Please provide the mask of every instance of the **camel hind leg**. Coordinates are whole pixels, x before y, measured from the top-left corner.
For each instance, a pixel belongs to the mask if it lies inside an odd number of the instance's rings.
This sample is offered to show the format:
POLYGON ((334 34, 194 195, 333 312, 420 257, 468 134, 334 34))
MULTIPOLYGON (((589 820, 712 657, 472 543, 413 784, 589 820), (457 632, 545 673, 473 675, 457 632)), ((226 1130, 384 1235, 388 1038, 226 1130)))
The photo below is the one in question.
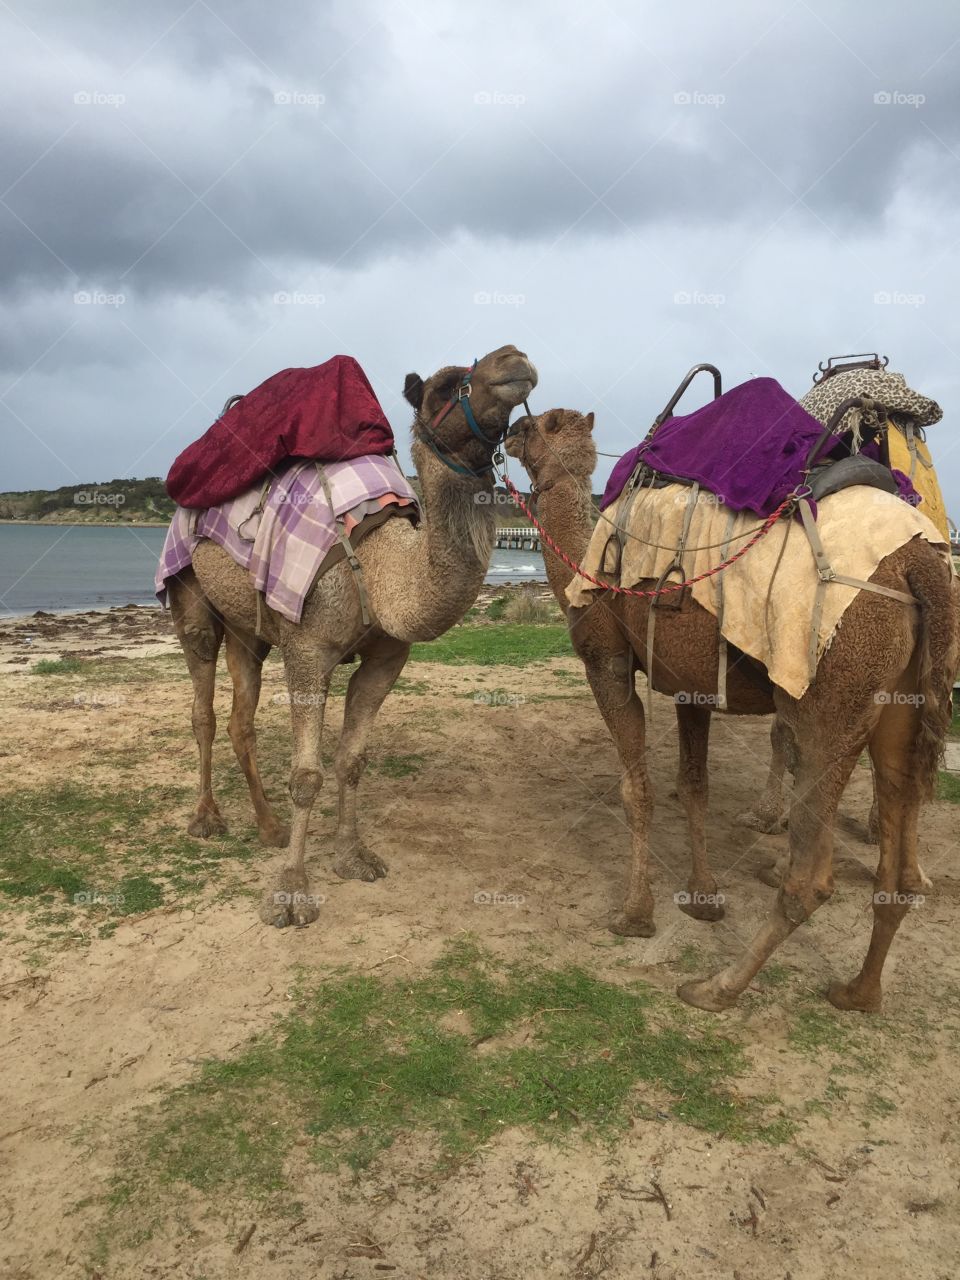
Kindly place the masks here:
POLYGON ((709 865, 706 842, 706 823, 708 803, 708 747, 711 713, 710 707, 677 700, 676 704, 679 744, 678 794, 686 811, 692 863, 686 892, 675 895, 675 900, 682 911, 694 918, 707 921, 718 921, 724 917, 723 897, 718 891, 718 885, 709 865))
POLYGON ((188 569, 168 581, 168 599, 175 630, 183 651, 194 688, 192 723, 199 750, 200 779, 197 809, 187 829, 190 835, 203 838, 225 833, 227 828, 214 797, 212 787, 212 752, 216 729, 216 720, 213 704, 217 659, 224 634, 223 622, 201 590, 192 569, 188 569))
POLYGON ((830 984, 826 997, 840 1010, 879 1011, 882 999, 881 976, 885 960, 899 926, 911 906, 923 903, 924 890, 929 884, 917 860, 917 832, 923 780, 917 776, 914 747, 919 717, 917 703, 895 702, 887 705, 870 739, 869 748, 875 771, 879 821, 880 854, 873 894, 873 927, 867 955, 859 974, 851 982, 830 984))
POLYGON ((260 840, 265 846, 286 847, 289 841, 289 827, 278 818, 264 791, 258 766, 255 717, 260 695, 263 663, 271 647, 269 643, 251 634, 241 633, 231 628, 226 631, 226 659, 233 687, 233 704, 228 730, 237 758, 247 782, 255 812, 260 840))

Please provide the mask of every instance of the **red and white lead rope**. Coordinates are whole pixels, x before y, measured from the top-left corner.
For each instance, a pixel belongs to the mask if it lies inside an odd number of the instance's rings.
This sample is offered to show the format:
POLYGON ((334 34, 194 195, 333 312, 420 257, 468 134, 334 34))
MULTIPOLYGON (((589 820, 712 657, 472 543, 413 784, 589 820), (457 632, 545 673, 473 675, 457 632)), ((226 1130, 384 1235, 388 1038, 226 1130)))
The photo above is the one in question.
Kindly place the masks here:
POLYGON ((679 591, 716 575, 743 557, 773 526, 794 500, 794 494, 789 495, 764 522, 753 536, 735 554, 709 570, 685 581, 649 590, 628 589, 604 582, 589 574, 560 548, 535 517, 518 491, 505 474, 502 479, 512 498, 539 532, 543 540, 556 556, 579 576, 596 586, 620 595, 635 597, 657 597, 663 594, 679 591))

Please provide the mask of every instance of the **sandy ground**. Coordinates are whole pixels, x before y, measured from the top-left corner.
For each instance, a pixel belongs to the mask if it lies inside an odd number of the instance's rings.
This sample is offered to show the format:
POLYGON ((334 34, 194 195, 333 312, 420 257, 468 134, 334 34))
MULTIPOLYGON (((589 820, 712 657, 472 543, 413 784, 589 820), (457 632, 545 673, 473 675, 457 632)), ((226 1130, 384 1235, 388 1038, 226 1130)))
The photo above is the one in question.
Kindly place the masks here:
MULTIPOLYGON (((604 924, 620 900, 627 870, 627 835, 617 801, 618 770, 612 745, 571 657, 522 669, 415 665, 405 673, 427 691, 390 695, 378 727, 397 752, 421 752, 425 767, 411 778, 369 777, 364 785, 364 818, 371 843, 391 866, 390 876, 374 885, 338 881, 326 856, 334 820, 316 810, 311 832, 313 887, 327 896, 319 922, 305 930, 270 931, 259 924, 249 896, 130 918, 109 938, 52 952, 38 968, 15 941, 1 944, 0 1276, 5 1280, 260 1277, 270 1280, 380 1276, 516 1280, 522 1277, 725 1277, 742 1280, 901 1277, 953 1280, 960 1265, 960 1075, 957 1068, 960 962, 957 939, 956 807, 936 803, 923 814, 921 860, 937 886, 922 908, 908 916, 888 964, 885 1014, 868 1020, 877 1066, 844 1075, 847 1094, 825 1114, 810 1110, 794 1140, 778 1148, 719 1140, 667 1118, 638 1121, 616 1146, 545 1144, 523 1131, 507 1131, 449 1176, 437 1176, 423 1135, 405 1138, 358 1182, 291 1158, 304 1221, 271 1220, 239 1202, 227 1216, 209 1214, 198 1192, 184 1196, 168 1236, 113 1255, 101 1270, 90 1263, 90 1241, 103 1209, 75 1204, 107 1185, 112 1136, 157 1089, 190 1080, 205 1055, 228 1055, 282 1011, 296 965, 338 964, 389 974, 422 970, 464 928, 502 956, 521 956, 536 941, 550 964, 580 963, 602 974, 675 989, 685 948, 698 947, 707 970, 734 953, 759 922, 773 894, 755 878, 786 840, 745 830, 734 819, 760 789, 766 763, 766 722, 716 719, 711 748, 711 851, 729 915, 715 926, 689 920, 670 901, 687 877, 684 819, 672 790, 677 738, 670 703, 657 697, 649 752, 658 799, 654 831, 659 933, 616 947, 604 924), (520 695, 514 703, 477 704, 470 695, 495 688, 520 695), (482 890, 524 897, 521 906, 477 905, 482 890), (654 1181, 664 1190, 667 1205, 642 1198, 654 1181), (79 1129, 103 1139, 90 1150, 74 1141, 79 1129), (896 1105, 882 1115, 870 1107, 876 1092, 896 1105)), ((98 759, 98 747, 137 749, 153 731, 167 747, 155 775, 190 784, 195 771, 187 684, 173 678, 128 685, 118 705, 59 708, 21 659, 65 652, 145 654, 170 648, 166 621, 155 610, 118 610, 59 621, 24 619, 0 627, 0 792, 72 778, 104 781, 113 766, 98 759)), ((829 1086, 829 1055, 798 1053, 787 1041, 792 1021, 830 977, 853 975, 866 949, 873 851, 860 838, 869 803, 869 774, 861 768, 847 792, 837 833, 837 894, 777 955, 790 977, 773 999, 748 993, 740 1009, 702 1017, 748 1039, 750 1070, 737 1084, 747 1094, 774 1094, 798 1113, 829 1086)), ((282 725, 280 664, 267 666, 262 723, 282 725)), ((238 794, 222 806, 233 831, 253 834, 246 799, 238 794)), ((327 711, 328 742, 340 727, 341 698, 327 711)), ((235 767, 224 735, 217 760, 221 776, 235 767)), ((258 885, 267 858, 244 869, 251 890, 258 885)), ((217 710, 225 726, 228 694, 222 680, 217 710)))

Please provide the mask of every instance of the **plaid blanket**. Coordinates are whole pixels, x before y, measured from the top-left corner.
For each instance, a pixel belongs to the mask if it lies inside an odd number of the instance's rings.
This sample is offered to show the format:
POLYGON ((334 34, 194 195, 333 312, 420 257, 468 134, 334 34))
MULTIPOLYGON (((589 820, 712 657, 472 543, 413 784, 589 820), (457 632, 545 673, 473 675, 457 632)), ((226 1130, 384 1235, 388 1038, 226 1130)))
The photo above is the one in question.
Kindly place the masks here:
POLYGON ((337 541, 337 520, 346 534, 365 516, 389 504, 419 509, 415 494, 392 456, 367 455, 347 461, 330 464, 299 460, 280 470, 267 486, 258 486, 219 506, 200 511, 177 508, 166 537, 155 578, 157 597, 166 604, 166 580, 190 565, 198 540, 206 537, 217 543, 241 566, 248 570, 252 585, 264 594, 267 604, 292 622, 300 622, 304 602, 315 580, 322 561, 337 541), (332 508, 323 491, 321 473, 326 476, 332 499, 332 508))

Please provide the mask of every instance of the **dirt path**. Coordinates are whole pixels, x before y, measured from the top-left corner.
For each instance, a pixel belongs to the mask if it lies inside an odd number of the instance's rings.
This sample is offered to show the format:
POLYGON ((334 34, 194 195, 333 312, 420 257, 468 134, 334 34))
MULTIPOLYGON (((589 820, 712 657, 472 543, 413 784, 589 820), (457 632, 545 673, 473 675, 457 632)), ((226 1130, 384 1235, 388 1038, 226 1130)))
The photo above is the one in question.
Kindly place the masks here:
MULTIPOLYGON (((742 945, 772 897, 754 876, 786 843, 739 827, 734 819, 760 789, 766 763, 766 722, 717 719, 711 746, 711 851, 729 914, 718 926, 690 921, 671 902, 686 881, 685 824, 672 790, 677 737, 670 703, 657 697, 649 744, 657 803, 654 845, 659 932, 652 940, 615 940, 604 927, 624 888, 628 849, 613 748, 572 658, 525 667, 412 664, 380 718, 374 762, 364 786, 365 822, 391 874, 375 885, 339 881, 328 868, 333 804, 327 788, 311 832, 313 888, 327 897, 318 923, 307 930, 268 931, 256 919, 253 899, 264 862, 239 862, 231 885, 121 921, 109 936, 61 937, 44 949, 16 911, 3 924, 0 996, 3 1107, 0 1113, 0 1275, 5 1279, 168 1277, 444 1277, 515 1280, 521 1277, 838 1277, 952 1278, 960 1252, 960 1074, 960 956, 957 943, 956 807, 937 803, 924 814, 920 857, 936 889, 904 925, 888 965, 885 1015, 855 1021, 855 1042, 816 993, 830 977, 854 973, 867 946, 872 851, 860 838, 869 803, 869 774, 860 768, 843 801, 835 898, 781 950, 772 981, 726 1015, 692 1015, 742 1036, 750 1067, 736 1085, 747 1096, 766 1096, 797 1119, 796 1136, 779 1147, 719 1139, 654 1109, 609 1146, 572 1137, 555 1144, 511 1127, 441 1177, 429 1133, 411 1131, 359 1178, 318 1167, 299 1146, 287 1158, 300 1215, 282 1218, 240 1199, 214 1208, 202 1191, 184 1187, 168 1229, 147 1241, 103 1248, 116 1137, 152 1098, 195 1077, 202 1058, 230 1056, 286 1010, 297 970, 334 966, 376 975, 421 974, 450 939, 467 931, 500 957, 582 967, 619 983, 640 978, 667 993, 689 972, 706 972, 742 945)), ((136 668, 97 687, 116 698, 78 701, 69 677, 43 678, 14 661, 0 675, 0 798, 63 783, 129 789, 148 776, 172 789, 166 825, 181 831, 195 772, 187 683, 162 657, 138 680, 136 668)), ((48 651, 166 652, 170 645, 154 615, 140 627, 100 618, 45 638, 48 651)), ((279 796, 285 769, 281 668, 269 663, 261 712, 266 772, 279 796)), ((252 838, 247 801, 223 735, 216 768, 232 833, 252 838)), ((329 711, 325 750, 339 728, 342 698, 329 711)), ((17 633, 7 633, 0 656, 21 657, 17 633)), ((226 724, 229 694, 221 681, 217 716, 226 724)))

